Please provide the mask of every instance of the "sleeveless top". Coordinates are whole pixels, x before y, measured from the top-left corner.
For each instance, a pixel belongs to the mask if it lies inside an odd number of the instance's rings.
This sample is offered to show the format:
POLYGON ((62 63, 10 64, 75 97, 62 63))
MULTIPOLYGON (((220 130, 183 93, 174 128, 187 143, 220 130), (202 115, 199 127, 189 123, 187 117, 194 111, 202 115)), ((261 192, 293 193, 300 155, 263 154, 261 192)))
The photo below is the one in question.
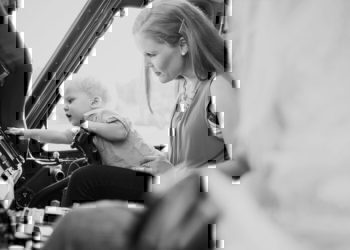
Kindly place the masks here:
POLYGON ((170 132, 169 159, 172 164, 187 167, 196 168, 208 163, 215 164, 215 163, 224 161, 226 157, 224 140, 218 137, 212 132, 207 110, 211 100, 210 87, 213 79, 200 83, 191 103, 185 112, 180 107, 179 97, 172 114, 170 132))

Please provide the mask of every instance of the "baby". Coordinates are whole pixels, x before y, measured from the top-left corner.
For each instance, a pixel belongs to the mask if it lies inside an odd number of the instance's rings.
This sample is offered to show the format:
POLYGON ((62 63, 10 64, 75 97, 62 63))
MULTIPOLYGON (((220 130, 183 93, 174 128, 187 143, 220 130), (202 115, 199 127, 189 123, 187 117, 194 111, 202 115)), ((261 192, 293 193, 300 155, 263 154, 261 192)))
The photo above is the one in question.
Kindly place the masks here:
POLYGON ((74 127, 63 131, 59 131, 36 129, 8 128, 7 133, 22 136, 25 138, 32 138, 45 143, 71 144, 74 137, 81 127, 94 134, 93 142, 100 155, 103 166, 104 165, 114 166, 126 168, 133 168, 137 169, 145 161, 145 157, 156 156, 160 154, 157 150, 144 142, 144 141, 128 120, 115 112, 106 108, 110 101, 107 88, 99 82, 92 79, 80 79, 82 80, 66 82, 64 90, 64 111, 69 121, 74 127))

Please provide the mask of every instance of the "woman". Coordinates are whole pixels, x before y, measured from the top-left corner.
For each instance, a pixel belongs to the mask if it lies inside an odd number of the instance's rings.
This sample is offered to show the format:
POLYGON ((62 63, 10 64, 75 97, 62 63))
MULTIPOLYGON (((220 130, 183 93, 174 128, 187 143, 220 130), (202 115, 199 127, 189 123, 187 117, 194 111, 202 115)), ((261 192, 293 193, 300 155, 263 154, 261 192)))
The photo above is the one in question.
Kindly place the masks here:
MULTIPOLYGON (((196 7, 184 0, 176 1, 156 1, 152 3, 152 8, 145 8, 137 18, 133 30, 138 45, 145 58, 146 73, 150 69, 159 79, 161 83, 166 83, 174 80, 180 83, 180 90, 172 116, 170 127, 170 148, 169 155, 162 157, 149 157, 142 169, 136 168, 134 169, 157 174, 166 171, 174 166, 178 169, 191 169, 214 165, 219 162, 228 161, 222 166, 222 170, 231 169, 233 162, 233 152, 235 141, 235 129, 238 118, 237 105, 237 90, 231 77, 225 72, 227 66, 225 42, 205 15, 196 7)), ((108 173, 103 171, 97 166, 82 168, 73 174, 68 187, 67 196, 69 200, 63 204, 70 205, 74 202, 81 202, 105 199, 142 200, 142 194, 146 191, 147 176, 141 176, 130 169, 108 168, 108 173), (128 189, 133 196, 128 197, 128 189)), ((238 168, 231 172, 235 175, 241 175, 247 169, 238 168)), ((149 82, 146 77, 146 83, 149 87, 149 82)))
POLYGON ((137 44, 145 58, 146 71, 151 70, 158 78, 161 83, 167 83, 175 80, 181 85, 176 105, 172 114, 170 129, 170 146, 169 159, 172 164, 195 168, 206 165, 211 161, 221 162, 227 159, 232 159, 232 146, 235 141, 233 130, 236 126, 237 118, 236 90, 229 76, 224 74, 227 67, 225 57, 226 50, 224 40, 203 13, 186 1, 163 1, 160 3, 155 1, 152 7, 144 9, 136 20, 133 30, 137 44), (225 153, 224 142, 227 150, 225 153))

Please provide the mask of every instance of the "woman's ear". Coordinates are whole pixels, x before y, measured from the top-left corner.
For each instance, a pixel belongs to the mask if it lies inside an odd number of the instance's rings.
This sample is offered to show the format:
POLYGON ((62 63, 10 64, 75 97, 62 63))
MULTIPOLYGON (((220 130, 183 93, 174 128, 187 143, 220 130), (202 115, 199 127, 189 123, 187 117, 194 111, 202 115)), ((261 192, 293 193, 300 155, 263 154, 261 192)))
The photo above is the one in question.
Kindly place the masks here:
POLYGON ((98 96, 96 96, 92 98, 90 104, 91 107, 94 108, 98 108, 102 106, 102 98, 98 96))
POLYGON ((188 45, 186 40, 182 37, 181 37, 179 41, 179 46, 181 55, 184 56, 188 53, 188 45))

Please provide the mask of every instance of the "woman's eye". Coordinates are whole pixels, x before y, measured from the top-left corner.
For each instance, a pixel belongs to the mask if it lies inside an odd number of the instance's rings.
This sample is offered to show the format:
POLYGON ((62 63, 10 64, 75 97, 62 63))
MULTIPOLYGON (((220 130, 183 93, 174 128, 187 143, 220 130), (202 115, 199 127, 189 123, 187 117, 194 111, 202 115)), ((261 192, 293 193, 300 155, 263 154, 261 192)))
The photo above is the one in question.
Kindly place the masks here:
POLYGON ((154 57, 156 55, 152 53, 146 53, 146 56, 149 57, 154 57))

